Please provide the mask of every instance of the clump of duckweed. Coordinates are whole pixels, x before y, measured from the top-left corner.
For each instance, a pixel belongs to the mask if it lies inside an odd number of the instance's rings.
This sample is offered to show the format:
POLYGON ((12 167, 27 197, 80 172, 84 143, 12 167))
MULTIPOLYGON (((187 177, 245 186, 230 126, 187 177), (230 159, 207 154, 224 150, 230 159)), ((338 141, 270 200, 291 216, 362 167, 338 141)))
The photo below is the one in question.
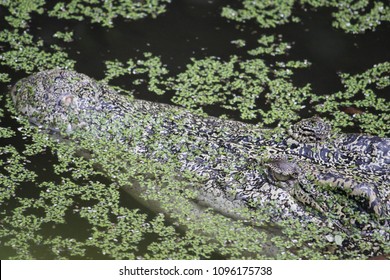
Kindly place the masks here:
POLYGON ((371 1, 361 0, 357 1, 347 0, 339 1, 317 0, 302 0, 298 1, 290 0, 273 1, 251 0, 244 0, 242 3, 242 8, 236 9, 229 6, 224 7, 221 14, 223 17, 240 22, 246 22, 253 19, 262 28, 267 28, 274 27, 291 22, 296 22, 300 19, 292 15, 293 10, 295 5, 300 5, 318 8, 323 7, 331 7, 338 10, 332 13, 334 20, 332 24, 334 27, 342 29, 346 32, 351 33, 362 33, 368 30, 373 30, 383 22, 390 21, 390 7, 382 1, 371 1))
POLYGON ((34 40, 33 36, 24 31, 23 33, 17 29, 12 31, 5 29, 0 32, 0 44, 5 45, 8 47, 6 51, 2 52, 0 56, 0 64, 11 68, 15 70, 22 70, 27 73, 31 73, 38 70, 56 68, 56 67, 69 68, 73 68, 75 61, 68 58, 67 52, 61 51, 57 45, 50 46, 51 52, 44 50, 44 42, 41 40, 34 40))
POLYGON ((337 11, 332 13, 334 20, 331 25, 336 28, 340 28, 346 32, 355 34, 362 33, 368 30, 374 30, 383 22, 390 21, 390 7, 383 1, 369 1, 363 0, 355 1, 347 0, 339 1, 317 0, 302 0, 301 4, 308 4, 314 7, 331 7, 337 9, 337 11))
POLYGON ((275 36, 273 35, 263 35, 259 40, 258 38, 258 42, 260 46, 252 50, 248 50, 248 54, 255 56, 265 54, 269 54, 272 56, 281 55, 286 54, 286 51, 291 48, 291 45, 286 42, 276 42, 275 36))
MULTIPOLYGON (((117 60, 113 61, 105 61, 106 67, 105 77, 103 81, 107 83, 116 78, 125 75, 132 75, 132 82, 135 86, 143 84, 147 84, 147 89, 151 92, 160 95, 165 93, 166 89, 166 82, 163 81, 164 77, 168 74, 168 70, 162 63, 159 57, 154 56, 150 53, 144 53, 144 59, 139 59, 136 61, 133 59, 129 59, 125 65, 121 62, 117 60)), ((123 91, 124 90, 116 87, 116 89, 123 91)))
POLYGON ((0 73, 0 82, 3 83, 7 83, 11 81, 11 80, 8 73, 0 73))
POLYGON ((6 21, 14 28, 26 28, 31 18, 31 13, 43 14, 44 10, 43 6, 45 5, 46 1, 44 0, 20 0, 16 1, 12 0, 1 0, 0 5, 8 8, 10 15, 5 17, 6 21))
POLYGON ((246 41, 242 39, 239 39, 231 41, 232 44, 239 48, 241 48, 245 46, 246 45, 246 41))
MULTIPOLYGON (((255 20, 263 28, 275 27, 278 25, 283 24, 289 22, 292 15, 292 9, 295 1, 293 0, 273 1, 247 0, 242 1, 243 8, 239 9, 234 9, 228 6, 223 8, 221 15, 229 19, 241 22, 245 22, 248 20, 255 20)), ((294 16, 292 20, 297 20, 294 16)))
MULTIPOLYGON (((21 184, 27 182, 34 182, 37 175, 32 171, 26 169, 26 165, 28 162, 27 158, 23 155, 19 154, 15 147, 9 145, 0 148, 0 155, 2 156, 1 167, 2 173, 0 177, 1 183, 3 186, 1 189, 1 200, 3 203, 15 195, 15 189, 21 184)), ((8 138, 10 133, 8 130, 7 133, 2 133, 2 138, 8 138)))
POLYGON ((66 32, 66 31, 64 32, 58 31, 52 36, 59 39, 62 39, 63 41, 68 43, 73 41, 74 40, 73 37, 74 36, 73 31, 71 31, 66 32))
MULTIPOLYGON (((9 128, 5 127, 0 127, 0 138, 10 138, 14 136, 15 136, 15 132, 9 128)), ((0 111, 2 111, 1 109, 0 111)))
POLYGON ((385 62, 376 65, 362 73, 353 75, 345 73, 341 73, 340 75, 344 90, 325 96, 318 96, 316 102, 320 104, 315 106, 316 111, 320 113, 327 113, 333 115, 332 124, 335 128, 343 128, 352 126, 357 124, 364 132, 381 136, 389 136, 390 108, 387 100, 379 97, 379 93, 389 88, 390 84, 390 62, 385 62), (348 114, 341 109, 349 107, 358 108, 359 110, 357 114, 348 114))
POLYGON ((114 19, 121 17, 125 19, 135 20, 143 18, 147 16, 151 16, 155 17, 160 14, 166 12, 166 5, 172 1, 170 0, 147 0, 143 1, 133 0, 120 0, 118 1, 110 0, 102 2, 87 0, 73 0, 69 2, 58 2, 48 14, 55 17, 63 19, 74 19, 80 21, 89 18, 92 23, 98 23, 105 27, 113 27, 113 23, 114 19))

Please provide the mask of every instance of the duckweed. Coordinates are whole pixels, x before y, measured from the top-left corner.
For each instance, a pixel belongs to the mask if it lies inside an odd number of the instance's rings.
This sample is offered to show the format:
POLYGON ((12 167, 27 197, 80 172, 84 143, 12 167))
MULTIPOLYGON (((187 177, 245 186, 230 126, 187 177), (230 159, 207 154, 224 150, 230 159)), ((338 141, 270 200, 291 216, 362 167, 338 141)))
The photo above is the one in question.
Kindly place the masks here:
POLYGON ((231 56, 228 61, 223 61, 219 58, 213 57, 202 59, 192 59, 192 63, 187 65, 186 70, 171 78, 168 71, 158 58, 149 53, 145 55, 146 59, 135 61, 131 59, 124 64, 118 61, 106 61, 107 68, 105 82, 124 75, 131 75, 134 84, 146 84, 149 91, 158 94, 162 94, 166 92, 173 92, 172 103, 191 109, 198 114, 205 114, 203 108, 211 105, 218 106, 227 113, 232 115, 234 111, 238 111, 242 120, 262 119, 259 125, 276 125, 287 128, 293 120, 297 120, 300 112, 305 108, 304 103, 308 101, 311 94, 310 85, 300 88, 293 85, 291 78, 294 69, 310 67, 310 63, 306 61, 298 61, 278 62, 275 66, 267 65, 262 57, 280 55, 290 48, 290 44, 283 42, 278 42, 274 36, 262 36, 258 41, 260 46, 247 52, 254 58, 244 60, 236 56, 231 56), (270 108, 264 109, 264 104, 269 104, 270 108), (141 74, 147 74, 138 79, 141 74))
POLYGON ((68 58, 68 54, 60 50, 58 46, 54 45, 50 45, 51 52, 44 50, 47 47, 42 40, 34 40, 33 36, 29 34, 25 31, 21 32, 17 29, 11 31, 7 29, 0 31, 0 43, 9 47, 7 51, 2 52, 0 56, 0 65, 6 66, 18 71, 22 70, 27 73, 31 73, 38 70, 56 68, 56 67, 69 68, 73 68, 75 61, 68 58))
MULTIPOLYGON (((246 221, 234 220, 209 210, 201 211, 192 203, 196 190, 188 189, 189 180, 196 187, 202 180, 190 172, 182 174, 183 181, 174 176, 177 163, 170 157, 162 164, 129 153, 127 148, 109 140, 74 135, 75 141, 61 141, 28 124, 26 120, 18 117, 8 97, 5 110, 13 115, 19 126, 18 130, 5 123, 4 109, 0 109, 0 140, 14 139, 23 144, 21 148, 10 144, 0 147, 0 215, 1 219, 0 236, 3 258, 26 259, 45 258, 49 259, 92 258, 125 259, 158 259, 261 258, 296 259, 367 258, 363 253, 372 245, 356 230, 349 235, 349 242, 356 246, 347 251, 340 246, 347 236, 341 232, 318 227, 310 223, 303 225, 297 220, 286 220, 280 223, 270 236, 268 232, 270 217, 277 210, 271 202, 265 209, 254 210, 247 208, 238 210, 246 221), (125 191, 136 192, 140 187, 143 191, 137 199, 124 203, 125 191), (139 204, 157 202, 159 206, 151 212, 140 209, 139 204), (334 237, 332 242, 321 238, 330 234, 334 237), (43 167, 39 163, 40 158, 46 159, 43 167)), ((221 114, 231 116, 237 113, 241 119, 255 121, 264 126, 287 128, 309 108, 310 112, 332 117, 331 121, 334 128, 343 129, 358 125, 361 131, 384 136, 389 134, 389 105, 378 95, 389 88, 389 62, 380 63, 359 74, 340 73, 343 90, 320 97, 311 91, 310 84, 300 87, 294 85, 292 77, 296 70, 310 67, 310 61, 290 61, 285 55, 292 46, 274 34, 257 38, 257 46, 247 51, 249 58, 233 54, 224 60, 217 57, 194 58, 181 73, 172 76, 158 56, 148 53, 138 60, 132 58, 122 62, 117 59, 107 61, 104 81, 109 82, 127 74, 135 87, 145 85, 147 94, 160 94, 173 93, 171 102, 204 114, 208 113, 207 106, 221 109, 221 114), (348 115, 339 108, 352 106, 361 109, 363 114, 348 115), (270 57, 276 59, 275 63, 268 63, 270 57)), ((3 67, 0 79, 1 85, 10 84, 12 76, 3 70, 29 73, 55 67, 71 69, 78 65, 60 45, 50 45, 30 34, 31 16, 45 13, 62 20, 85 20, 107 27, 114 27, 116 18, 136 20, 148 16, 154 17, 166 11, 169 0, 125 1, 106 1, 101 5, 96 1, 75 0, 56 3, 50 10, 45 10, 45 0, 11 1, 3 0, 0 6, 7 8, 6 25, 0 32, 0 63, 3 67)), ((359 33, 375 29, 381 22, 389 20, 389 8, 380 1, 374 1, 370 7, 366 1, 325 1, 303 0, 299 4, 317 8, 325 6, 335 8, 333 26, 351 33, 359 33)), ((222 17, 242 22, 254 20, 262 27, 270 28, 300 19, 291 13, 296 2, 288 1, 243 1, 243 9, 223 8, 222 17)), ((326 200, 328 189, 323 186, 324 200, 332 210, 340 206, 349 214, 349 218, 364 222, 371 218, 366 214, 356 215, 353 203, 343 195, 332 194, 333 201, 326 200)), ((54 31, 53 36, 67 43, 75 41, 73 30, 54 31)), ((241 49, 248 46, 245 40, 238 38, 231 42, 241 49)), ((373 234, 379 244, 386 244, 384 236, 374 229, 373 234)), ((137 131, 121 131, 142 138, 142 124, 137 131)), ((210 151, 210 157, 218 156, 218 151, 210 151)), ((383 252, 389 254, 389 248, 384 245, 383 252)), ((134 91, 122 89, 128 95, 134 91)), ((164 152, 155 148, 163 156, 164 152)))
POLYGON ((318 97, 318 104, 315 108, 318 113, 333 113, 334 118, 331 124, 336 128, 341 128, 350 127, 359 124, 359 127, 365 132, 382 136, 390 136, 389 126, 390 120, 390 108, 388 102, 385 98, 379 97, 380 93, 389 88, 390 84, 390 62, 386 62, 375 65, 363 73, 352 75, 346 73, 341 73, 340 75, 344 90, 335 93, 330 95, 318 97), (360 109, 357 114, 348 114, 339 109, 351 106, 360 109))
MULTIPOLYGON (((224 7, 221 14, 222 16, 235 21, 244 22, 248 20, 254 19, 261 27, 266 28, 275 27, 278 25, 283 24, 289 22, 290 18, 292 15, 292 9, 294 4, 294 0, 285 0, 273 1, 245 0, 242 2, 243 8, 241 9, 234 9, 228 6, 224 7)), ((294 22, 298 18, 293 17, 294 22)))
POLYGON ((114 27, 114 19, 120 17, 131 20, 135 20, 150 16, 154 17, 166 11, 166 4, 172 2, 169 0, 147 0, 143 1, 131 0, 132 1, 124 0, 115 1, 110 0, 102 2, 94 0, 73 0, 68 3, 64 2, 59 2, 55 4, 54 8, 47 13, 51 16, 63 19, 72 19, 79 20, 90 19, 91 22, 100 24, 105 27, 114 27))
POLYGON ((235 45, 239 48, 241 48, 245 46, 246 44, 245 40, 241 39, 236 39, 238 40, 234 40, 230 42, 235 45))
POLYGON ((73 40, 73 35, 74 37, 73 31, 66 32, 56 31, 58 32, 54 33, 53 37, 60 39, 61 39, 65 42, 72 42, 73 40))
POLYGON ((8 73, 0 73, 0 82, 3 83, 7 83, 11 81, 11 79, 8 73))
POLYGON ((144 53, 144 59, 138 59, 136 62, 133 58, 128 60, 125 65, 121 62, 117 60, 113 61, 105 61, 106 67, 105 77, 103 81, 108 82, 115 78, 125 75, 132 75, 132 84, 137 85, 146 84, 148 91, 160 95, 164 94, 167 89, 163 87, 167 84, 163 80, 168 72, 167 68, 163 65, 159 57, 154 56, 150 53, 144 53))
POLYGON ((44 0, 20 0, 16 1, 10 0, 3 0, 0 2, 0 6, 7 7, 10 14, 5 17, 6 21, 14 28, 24 28, 28 27, 28 24, 31 18, 31 13, 43 14, 44 10, 43 6, 45 5, 46 1, 44 0))
POLYGON ((347 0, 343 1, 310 0, 309 0, 302 0, 302 4, 308 4, 314 7, 331 7, 337 9, 337 11, 332 13, 334 20, 331 25, 336 28, 340 28, 346 32, 355 34, 362 33, 368 30, 374 31, 381 23, 390 21, 390 7, 383 1, 368 1, 364 0, 356 1, 347 0))
POLYGON ((0 127, 0 138, 10 138, 14 136, 15 136, 15 132, 9 128, 5 127, 0 127))
POLYGON ((297 22, 301 19, 293 15, 293 11, 294 7, 299 5, 302 9, 309 8, 331 7, 338 11, 332 13, 334 20, 331 25, 336 28, 340 28, 346 32, 355 34, 364 32, 368 30, 374 30, 383 22, 388 22, 390 19, 390 7, 382 1, 371 1, 361 0, 357 1, 347 0, 340 1, 318 0, 301 0, 299 1, 289 0, 269 1, 255 0, 244 0, 242 3, 242 8, 236 9, 229 6, 224 7, 221 14, 222 16, 234 21, 245 22, 251 20, 255 21, 262 28, 269 28, 284 24, 291 22, 297 22))

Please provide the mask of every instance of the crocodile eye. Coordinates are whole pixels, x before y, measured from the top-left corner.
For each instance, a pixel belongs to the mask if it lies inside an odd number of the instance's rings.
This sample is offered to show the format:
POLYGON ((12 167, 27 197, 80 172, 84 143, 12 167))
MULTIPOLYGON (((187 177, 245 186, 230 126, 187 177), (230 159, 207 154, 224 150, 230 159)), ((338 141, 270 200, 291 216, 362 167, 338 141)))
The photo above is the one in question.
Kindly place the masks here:
POLYGON ((287 181, 292 179, 296 179, 298 176, 298 172, 296 163, 288 160, 289 159, 276 157, 275 158, 268 162, 266 164, 272 177, 277 181, 287 181))
POLYGON ((292 176, 281 173, 279 173, 274 171, 273 174, 274 178, 279 181, 286 181, 290 179, 292 178, 290 177, 292 176))

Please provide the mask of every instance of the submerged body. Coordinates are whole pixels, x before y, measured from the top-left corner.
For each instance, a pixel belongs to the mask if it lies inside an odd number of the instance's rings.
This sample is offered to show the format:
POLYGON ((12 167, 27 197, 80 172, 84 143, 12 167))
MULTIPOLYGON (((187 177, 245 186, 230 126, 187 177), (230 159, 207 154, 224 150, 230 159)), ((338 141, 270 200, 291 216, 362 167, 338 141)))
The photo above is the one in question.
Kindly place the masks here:
POLYGON ((332 197, 327 198, 317 186, 329 186, 334 189, 342 189, 353 200, 358 197, 364 198, 356 203, 356 212, 361 204, 370 212, 379 217, 388 219, 389 200, 389 187, 390 139, 373 136, 354 134, 343 134, 333 135, 329 126, 317 117, 305 120, 293 126, 287 135, 276 135, 270 130, 263 130, 251 125, 233 121, 221 120, 217 118, 197 116, 182 108, 145 101, 131 99, 116 93, 107 86, 79 73, 63 70, 52 70, 41 72, 26 78, 17 83, 12 90, 12 98, 18 111, 28 117, 31 122, 64 137, 88 135, 90 139, 107 139, 115 145, 125 145, 129 152, 142 155, 164 164, 174 160, 178 174, 190 172, 197 176, 202 183, 198 190, 198 203, 212 207, 225 214, 234 216, 234 212, 241 206, 252 208, 262 207, 271 201, 275 202, 276 208, 270 210, 272 218, 275 222, 292 216, 302 221, 314 221, 321 223, 328 210, 326 199, 332 200, 332 197))

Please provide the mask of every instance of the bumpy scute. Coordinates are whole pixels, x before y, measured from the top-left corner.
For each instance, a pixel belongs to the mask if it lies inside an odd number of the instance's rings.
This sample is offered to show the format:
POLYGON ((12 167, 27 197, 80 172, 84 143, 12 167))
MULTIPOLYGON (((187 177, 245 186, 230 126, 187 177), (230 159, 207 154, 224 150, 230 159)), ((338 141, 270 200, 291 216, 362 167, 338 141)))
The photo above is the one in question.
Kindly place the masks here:
POLYGON ((341 134, 336 137, 331 137, 331 126, 318 117, 309 118, 293 125, 288 135, 266 137, 262 135, 272 135, 272 131, 265 131, 244 123, 197 116, 182 108, 139 100, 134 100, 118 94, 105 85, 77 72, 62 70, 51 70, 37 73, 21 80, 13 87, 11 94, 17 110, 28 117, 31 122, 62 135, 66 135, 79 130, 94 137, 101 137, 127 144, 134 151, 155 160, 165 162, 167 153, 178 160, 177 168, 178 172, 191 171, 205 179, 199 190, 199 200, 223 212, 229 212, 230 204, 262 206, 265 201, 273 200, 280 205, 282 216, 275 216, 275 220, 283 219, 283 215, 297 216, 301 219, 317 219, 316 215, 305 209, 304 205, 314 208, 321 212, 326 212, 326 206, 316 202, 314 198, 320 194, 316 190, 316 184, 325 185, 343 190, 353 197, 361 196, 367 201, 368 209, 373 211, 377 216, 387 215, 388 201, 381 201, 389 192, 385 186, 389 183, 389 139, 365 135, 341 134), (143 130, 141 138, 132 135, 132 130, 143 130), (270 159, 265 159, 270 152, 275 156, 270 159), (160 153, 162 149, 166 155, 160 153))

